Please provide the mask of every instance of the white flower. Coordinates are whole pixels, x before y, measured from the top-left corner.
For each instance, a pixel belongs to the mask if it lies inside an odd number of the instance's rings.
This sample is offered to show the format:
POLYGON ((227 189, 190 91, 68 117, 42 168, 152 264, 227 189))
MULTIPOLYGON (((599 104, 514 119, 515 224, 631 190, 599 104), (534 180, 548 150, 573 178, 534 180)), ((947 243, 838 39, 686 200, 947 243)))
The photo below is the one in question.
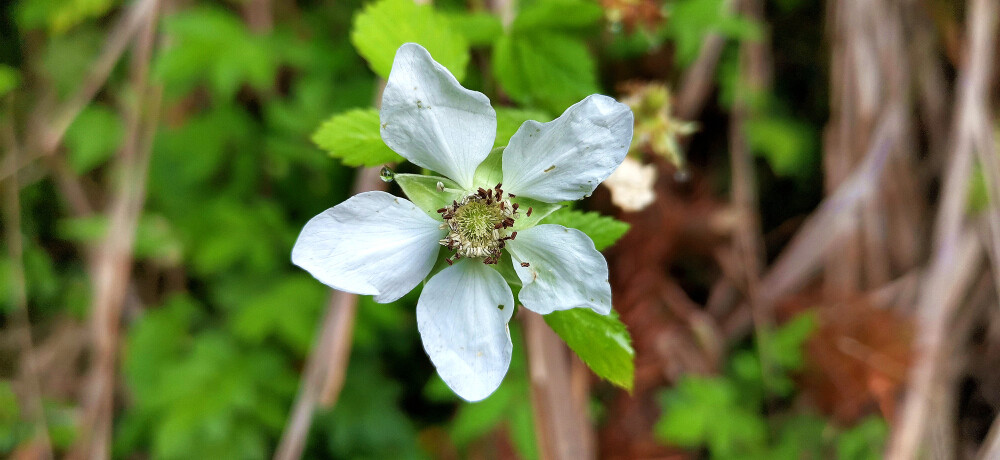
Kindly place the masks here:
POLYGON ((583 306, 605 315, 612 309, 607 263, 584 232, 556 225, 534 225, 557 207, 556 202, 587 197, 624 159, 632 137, 633 118, 629 107, 603 95, 592 95, 566 110, 558 119, 548 123, 524 122, 505 149, 491 152, 496 134, 496 115, 485 95, 466 89, 420 45, 404 44, 397 52, 381 103, 381 136, 387 145, 412 163, 439 173, 445 177, 400 174, 395 177, 411 201, 382 192, 363 192, 313 218, 304 227, 292 251, 292 261, 332 288, 372 296, 378 302, 391 302, 406 294, 432 273, 419 298, 416 314, 423 345, 443 380, 462 398, 477 402, 497 389, 510 364, 512 345, 507 324, 514 310, 514 296, 502 272, 521 284, 518 300, 524 307, 541 314, 583 306))
POLYGON ((645 208, 655 200, 656 196, 654 188, 657 177, 657 171, 654 165, 645 165, 630 157, 626 157, 618 169, 605 180, 604 185, 611 193, 611 202, 624 211, 629 212, 639 211, 645 208))

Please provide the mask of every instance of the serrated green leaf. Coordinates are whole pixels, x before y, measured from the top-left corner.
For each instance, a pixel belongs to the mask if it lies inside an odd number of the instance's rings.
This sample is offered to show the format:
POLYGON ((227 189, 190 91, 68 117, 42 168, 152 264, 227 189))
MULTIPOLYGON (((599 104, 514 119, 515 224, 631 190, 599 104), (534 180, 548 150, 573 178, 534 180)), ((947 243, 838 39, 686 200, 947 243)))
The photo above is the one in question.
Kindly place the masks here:
POLYGON ((437 220, 443 220, 440 214, 436 210, 447 206, 464 195, 460 193, 438 189, 436 184, 441 183, 447 190, 459 190, 460 188, 455 182, 443 177, 412 174, 396 174, 395 180, 406 195, 408 199, 423 210, 429 215, 437 220))
POLYGON ((233 14, 223 9, 211 7, 197 7, 168 16, 164 21, 164 29, 171 37, 170 43, 158 56, 154 64, 154 72, 164 82, 169 95, 176 97, 205 82, 217 97, 231 100, 244 83, 261 90, 273 84, 279 62, 278 56, 265 36, 251 33, 243 21, 233 14))
POLYGON ((595 374, 617 386, 631 391, 634 379, 634 351, 631 345, 631 338, 625 326, 614 313, 607 315, 601 315, 587 309, 576 308, 568 310, 554 312, 544 316, 547 323, 590 368, 595 374))
POLYGON ((523 105, 541 107, 555 113, 560 113, 569 106, 591 94, 600 92, 597 84, 596 65, 586 46, 582 40, 561 33, 544 31, 524 31, 505 35, 496 43, 492 60, 496 78, 511 97, 523 105))
POLYGON ((275 283, 239 306, 239 310, 233 315, 231 324, 236 335, 253 343, 261 343, 266 339, 272 337, 290 348, 301 356, 305 355, 311 344, 316 322, 327 297, 328 290, 309 276, 300 275, 287 277, 275 283))
POLYGON ((20 83, 20 77, 17 69, 7 65, 0 64, 0 98, 18 87, 20 83))
POLYGON ((533 3, 521 9, 511 26, 513 31, 562 30, 566 31, 594 26, 600 21, 604 14, 603 8, 595 2, 576 0, 546 0, 533 3))
POLYGON ((121 145, 124 134, 124 124, 118 115, 108 108, 97 105, 91 105, 79 114, 67 131, 65 140, 68 151, 68 162, 71 168, 78 174, 85 174, 109 159, 121 145))
POLYGON ((493 44, 504 33, 502 24, 499 18, 492 14, 481 12, 477 13, 459 12, 445 12, 444 15, 447 19, 453 30, 465 37, 468 42, 471 46, 485 46, 493 44))
POLYGON ((750 454, 760 452, 766 441, 766 426, 762 417, 758 415, 755 408, 749 408, 742 404, 739 392, 731 380, 725 377, 706 377, 686 375, 679 380, 675 387, 662 394, 663 416, 654 428, 657 437, 674 444, 689 447, 707 445, 713 458, 759 458, 750 454))
POLYGON ((584 212, 563 208, 551 214, 543 223, 548 223, 562 225, 566 227, 575 228, 587 234, 593 241, 598 251, 602 250, 612 245, 629 230, 629 224, 607 216, 602 215, 596 212, 584 212))
POLYGON ((379 115, 375 109, 355 109, 332 117, 321 125, 313 135, 312 139, 315 144, 329 153, 332 157, 340 159, 346 166, 365 166, 369 167, 403 161, 403 158, 390 149, 381 139, 379 115))
POLYGON ((366 59, 374 72, 384 78, 388 78, 397 49, 402 45, 409 42, 418 43, 428 50, 433 58, 447 68, 460 81, 464 78, 466 66, 469 60, 469 50, 465 37, 452 29, 450 21, 428 5, 418 5, 411 0, 383 0, 370 4, 361 12, 355 16, 351 34, 351 40, 360 55, 366 59))
POLYGON ((553 119, 549 114, 539 110, 528 110, 509 108, 496 108, 497 122, 497 134, 495 144, 497 146, 506 146, 509 142, 511 138, 525 121, 532 120, 542 122, 547 122, 553 119))

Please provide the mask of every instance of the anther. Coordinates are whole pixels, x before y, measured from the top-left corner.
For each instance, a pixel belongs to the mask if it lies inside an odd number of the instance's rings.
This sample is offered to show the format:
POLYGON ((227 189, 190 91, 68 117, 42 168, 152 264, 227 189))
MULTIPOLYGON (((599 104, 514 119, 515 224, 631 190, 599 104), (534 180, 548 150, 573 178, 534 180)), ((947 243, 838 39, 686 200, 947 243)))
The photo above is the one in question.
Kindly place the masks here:
POLYGON ((531 265, 527 262, 521 262, 520 265, 522 267, 528 267, 531 265))
POLYGON ((441 208, 436 211, 437 212, 442 214, 446 212, 447 208, 441 208))
POLYGON ((529 207, 527 211, 526 216, 530 217, 530 216, 532 212, 532 207, 529 207))
POLYGON ((513 203, 512 206, 513 211, 515 211, 516 212, 519 206, 517 203, 513 203))
POLYGON ((517 232, 515 231, 510 235, 509 239, 512 240, 514 240, 516 238, 517 232))

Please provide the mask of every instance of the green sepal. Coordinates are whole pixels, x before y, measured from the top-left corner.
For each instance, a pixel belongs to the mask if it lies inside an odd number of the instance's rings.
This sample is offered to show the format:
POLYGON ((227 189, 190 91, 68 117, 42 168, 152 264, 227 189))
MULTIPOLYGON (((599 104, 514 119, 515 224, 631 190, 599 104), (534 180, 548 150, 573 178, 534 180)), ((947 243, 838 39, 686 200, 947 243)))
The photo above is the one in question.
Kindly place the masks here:
POLYGON ((516 197, 511 201, 518 204, 518 216, 512 229, 518 231, 538 225, 540 221, 562 207, 559 203, 548 203, 529 198, 516 197), (527 212, 529 208, 532 210, 531 215, 527 217, 527 212))
MULTIPOLYGON (((521 230, 535 226, 544 218, 562 206, 558 204, 548 203, 529 198, 515 196, 510 202, 518 204, 519 213, 512 230, 521 230), (527 217, 527 210, 532 207, 532 215, 527 217)), ((487 157, 477 168, 473 178, 474 187, 493 188, 498 184, 502 183, 502 156, 505 146, 501 146, 493 149, 487 157)))
POLYGON ((453 180, 438 176, 429 176, 414 174, 397 174, 393 177, 409 200, 437 220, 443 220, 437 210, 450 205, 456 200, 460 199, 463 194, 457 191, 461 189, 453 180), (438 183, 442 184, 443 190, 438 189, 438 183))
POLYGON ((473 189, 480 187, 489 189, 495 187, 498 183, 502 183, 502 156, 505 146, 501 146, 493 149, 477 168, 474 174, 473 183, 473 189))
POLYGON ((510 254, 508 251, 504 251, 498 264, 493 266, 503 277, 510 286, 516 298, 522 286, 522 282, 516 273, 513 267, 513 262, 510 254))

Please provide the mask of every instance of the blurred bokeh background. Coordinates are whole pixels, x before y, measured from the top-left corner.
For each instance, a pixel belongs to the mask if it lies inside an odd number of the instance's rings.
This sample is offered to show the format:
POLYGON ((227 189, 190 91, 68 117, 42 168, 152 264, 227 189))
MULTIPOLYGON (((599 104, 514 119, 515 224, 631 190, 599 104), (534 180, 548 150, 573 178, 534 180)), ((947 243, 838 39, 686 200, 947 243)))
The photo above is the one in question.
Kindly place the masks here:
POLYGON ((0 138, 3 217, 0 259, 0 456, 11 458, 232 459, 281 458, 668 459, 1000 459, 1000 308, 1000 236, 997 101, 997 1, 984 0, 434 0, 433 4, 403 0, 15 0, 0 4, 0 138), (635 378, 630 392, 598 378, 537 318, 521 310, 511 323, 515 353, 509 374, 496 394, 476 405, 461 401, 440 381, 422 348, 413 317, 418 290, 391 305, 333 292, 290 263, 291 246, 305 221, 360 190, 396 187, 378 179, 381 166, 413 172, 378 139, 378 95, 395 49, 403 41, 419 41, 468 87, 486 93, 498 109, 500 146, 526 118, 547 121, 590 93, 610 94, 634 107, 636 140, 622 169, 580 206, 593 230, 607 247, 615 309, 631 336, 635 378))

